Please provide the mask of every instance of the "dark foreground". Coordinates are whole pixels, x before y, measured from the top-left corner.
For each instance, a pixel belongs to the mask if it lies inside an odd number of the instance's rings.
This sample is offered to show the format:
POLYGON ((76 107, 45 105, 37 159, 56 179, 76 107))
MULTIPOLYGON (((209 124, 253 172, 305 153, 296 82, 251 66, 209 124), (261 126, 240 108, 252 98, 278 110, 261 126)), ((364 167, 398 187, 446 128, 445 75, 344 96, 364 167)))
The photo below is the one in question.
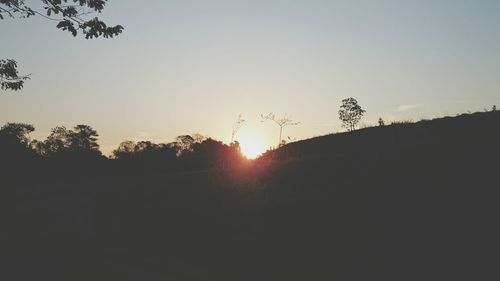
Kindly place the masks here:
POLYGON ((117 173, 70 178, 55 175, 38 180, 26 175, 2 183, 0 205, 0 280, 458 280, 498 280, 499 251, 500 151, 500 114, 493 112, 424 122, 365 129, 349 134, 334 135, 291 144, 245 166, 231 169, 167 173, 117 173))

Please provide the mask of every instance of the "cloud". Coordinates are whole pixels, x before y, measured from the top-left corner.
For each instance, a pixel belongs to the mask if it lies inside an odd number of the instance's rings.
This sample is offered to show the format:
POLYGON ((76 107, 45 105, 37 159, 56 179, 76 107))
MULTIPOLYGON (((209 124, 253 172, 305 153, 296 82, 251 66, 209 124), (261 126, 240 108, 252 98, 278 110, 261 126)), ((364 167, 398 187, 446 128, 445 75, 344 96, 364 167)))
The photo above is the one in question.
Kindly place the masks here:
POLYGON ((421 104, 409 104, 405 105, 400 105, 397 109, 398 112, 404 112, 412 110, 421 106, 421 104))

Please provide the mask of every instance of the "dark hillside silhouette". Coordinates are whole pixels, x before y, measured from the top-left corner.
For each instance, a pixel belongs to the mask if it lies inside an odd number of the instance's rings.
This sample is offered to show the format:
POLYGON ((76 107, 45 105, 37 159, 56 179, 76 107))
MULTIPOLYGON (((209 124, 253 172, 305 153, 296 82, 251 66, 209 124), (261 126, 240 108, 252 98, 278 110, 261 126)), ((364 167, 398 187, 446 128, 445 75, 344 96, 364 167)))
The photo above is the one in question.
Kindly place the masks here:
POLYGON ((494 280, 499 278, 496 265, 500 234, 496 222, 500 213, 498 179, 500 148, 500 112, 486 112, 405 124, 385 125, 291 143, 269 152, 253 162, 238 158, 238 144, 229 145, 207 138, 182 136, 171 144, 123 142, 115 152, 113 160, 97 156, 91 161, 74 162, 71 157, 54 164, 55 159, 37 154, 16 137, 23 134, 0 133, 2 149, 24 160, 13 169, 10 165, 13 158, 2 158, 0 254, 0 280, 362 280, 494 280), (20 148, 16 152, 6 146, 20 148))
POLYGON ((498 112, 466 114, 455 117, 448 117, 432 120, 425 120, 414 123, 399 123, 362 129, 349 133, 340 133, 294 142, 282 148, 268 152, 259 160, 264 161, 268 158, 299 157, 323 157, 342 156, 347 159, 359 156, 368 159, 375 157, 383 157, 389 154, 398 154, 402 151, 421 150, 438 154, 453 149, 464 149, 455 151, 458 157, 463 153, 478 151, 478 158, 481 156, 479 152, 487 147, 480 144, 487 144, 494 148, 493 143, 498 140, 499 132, 496 128, 498 127, 498 112), (476 143, 477 147, 471 148, 476 143))

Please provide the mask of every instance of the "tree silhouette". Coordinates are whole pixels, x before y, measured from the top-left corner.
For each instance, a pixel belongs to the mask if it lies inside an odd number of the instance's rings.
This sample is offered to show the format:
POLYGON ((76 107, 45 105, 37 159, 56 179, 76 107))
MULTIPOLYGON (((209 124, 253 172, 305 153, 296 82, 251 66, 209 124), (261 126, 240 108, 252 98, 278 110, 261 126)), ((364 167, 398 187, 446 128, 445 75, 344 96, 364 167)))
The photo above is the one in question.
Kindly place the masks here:
MULTIPOLYGON (((6 17, 15 18, 27 18, 33 16, 40 16, 49 20, 57 22, 56 28, 69 32, 75 37, 79 33, 83 34, 86 39, 99 38, 97 37, 111 38, 120 34, 124 29, 122 25, 108 26, 97 17, 89 16, 94 13, 100 13, 105 7, 107 0, 40 0, 42 12, 33 7, 33 3, 26 4, 24 0, 0 0, 0 20, 6 17)), ((2 59, 0 62, 0 90, 12 90, 16 91, 22 88, 29 75, 18 75, 17 66, 17 62, 12 59, 2 59)))
POLYGON ((135 151, 135 142, 127 140, 120 143, 117 149, 113 150, 112 153, 114 159, 121 159, 128 158, 132 157, 135 151))
POLYGON ((46 156, 52 156, 63 152, 68 150, 70 145, 69 132, 64 126, 57 126, 51 130, 51 133, 43 143, 41 143, 38 149, 40 154, 46 156))
POLYGON ((26 175, 24 172, 32 167, 33 161, 37 157, 35 151, 32 147, 33 143, 29 135, 30 133, 34 131, 34 127, 30 124, 18 123, 8 123, 0 128, 0 176, 0 186, 4 187, 2 184, 5 176, 10 175, 16 177, 13 175, 26 175))
POLYGON ((300 122, 293 122, 292 120, 285 116, 281 118, 276 118, 274 114, 272 113, 267 114, 269 115, 265 115, 261 114, 262 121, 260 122, 264 122, 268 120, 272 121, 279 126, 280 129, 278 146, 282 146, 282 133, 284 128, 288 126, 291 126, 300 124, 300 122))
POLYGON ((48 156, 54 156, 63 153, 73 152, 86 153, 90 152, 100 154, 99 147, 97 141, 98 133, 88 125, 76 125, 73 130, 68 130, 63 126, 59 126, 52 129, 50 134, 43 143, 37 143, 36 149, 41 155, 48 156))
POLYGON ((20 144, 26 147, 30 146, 30 142, 31 142, 29 134, 35 130, 33 125, 29 124, 19 123, 8 123, 0 128, 0 138, 1 138, 10 142, 20 144))
POLYGON ((173 145, 169 144, 157 144, 150 141, 140 141, 136 143, 132 141, 123 141, 117 149, 113 150, 112 154, 114 159, 121 160, 134 160, 142 165, 146 161, 150 161, 149 165, 162 165, 166 163, 171 164, 177 157, 176 153, 177 153, 176 149, 173 145))
POLYGON ((339 119, 344 123, 341 125, 349 131, 353 131, 358 122, 360 121, 363 115, 366 111, 361 108, 356 99, 351 97, 342 100, 342 104, 339 111, 339 119))
POLYGON ((177 155, 181 155, 181 154, 192 150, 192 147, 195 141, 195 140, 192 136, 188 135, 183 135, 176 137, 174 144, 173 144, 177 151, 177 155))
POLYGON ((378 121, 379 126, 384 126, 385 125, 385 121, 380 117, 378 121))
POLYGON ((236 135, 239 131, 245 124, 245 120, 242 118, 242 114, 239 114, 237 121, 233 124, 232 134, 231 139, 231 144, 234 140, 236 135))
POLYGON ((76 151, 99 151, 99 146, 97 142, 97 137, 99 136, 96 130, 91 127, 87 125, 76 125, 73 131, 69 131, 70 146, 71 150, 76 151))

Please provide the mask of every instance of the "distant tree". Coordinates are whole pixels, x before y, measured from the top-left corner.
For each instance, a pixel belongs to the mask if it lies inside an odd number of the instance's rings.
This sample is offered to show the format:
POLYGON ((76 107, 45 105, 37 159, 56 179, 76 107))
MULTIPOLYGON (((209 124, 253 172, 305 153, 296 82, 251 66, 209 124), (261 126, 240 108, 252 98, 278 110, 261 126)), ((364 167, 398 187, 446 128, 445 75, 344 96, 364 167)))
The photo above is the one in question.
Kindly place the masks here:
POLYGON ((58 154, 69 150, 70 144, 70 131, 65 128, 67 127, 61 126, 57 126, 51 130, 51 132, 45 141, 39 145, 39 149, 37 149, 41 155, 50 156, 58 154))
POLYGON ((379 118, 378 122, 379 126, 384 126, 385 125, 385 121, 381 118, 379 118))
POLYGON ((187 135, 179 136, 173 144, 156 144, 149 141, 140 141, 136 143, 131 141, 124 141, 112 152, 113 156, 120 164, 122 168, 129 168, 139 171, 150 171, 191 170, 210 168, 224 168, 238 163, 243 161, 238 142, 234 142, 228 145, 216 140, 196 134, 192 136, 187 135))
POLYGON ((192 147, 195 142, 194 138, 192 136, 188 135, 183 135, 176 137, 175 141, 173 145, 175 146, 178 155, 192 150, 192 147))
POLYGON ((260 122, 266 122, 264 121, 270 120, 272 121, 279 126, 280 131, 279 135, 279 139, 278 146, 282 146, 282 133, 284 128, 288 126, 291 126, 300 124, 300 122, 293 122, 292 120, 285 116, 281 118, 276 118, 274 114, 272 113, 267 114, 269 115, 265 115, 261 114, 262 121, 260 122))
POLYGON ((33 147, 33 142, 30 137, 29 134, 34 131, 34 127, 30 124, 18 123, 8 123, 0 128, 0 186, 5 187, 1 185, 6 177, 14 177, 23 180, 33 166, 34 160, 37 156, 33 147))
POLYGON ((113 158, 117 159, 121 159, 129 157, 132 157, 135 151, 135 142, 127 140, 122 142, 121 142, 118 147, 118 148, 112 151, 113 158))
POLYGON ((198 133, 196 133, 191 136, 193 140, 193 143, 200 143, 208 139, 207 137, 202 135, 198 133))
POLYGON ((26 147, 30 146, 31 140, 29 134, 35 130, 33 125, 29 124, 19 123, 8 123, 0 128, 0 137, 5 141, 11 142, 13 144, 17 143, 26 147))
MULTIPOLYGON (((75 37, 79 32, 84 35, 86 39, 99 38, 97 37, 111 38, 120 34, 124 28, 120 25, 112 26, 108 26, 97 17, 90 17, 91 14, 102 12, 108 0, 40 0, 40 5, 38 8, 34 7, 34 1, 14 0, 0 0, 0 21, 6 17, 15 18, 26 18, 37 15, 49 20, 57 22, 56 28, 69 32, 75 37)), ((17 62, 12 59, 2 59, 0 62, 0 90, 12 90, 16 91, 22 88, 29 75, 19 75, 17 69, 17 62)))
POLYGON ((227 146, 221 142, 210 138, 203 141, 193 144, 191 153, 185 155, 187 160, 187 164, 195 168, 216 167, 222 165, 224 158, 224 151, 227 146))
POLYGON ((40 156, 43 156, 45 152, 45 148, 44 143, 43 141, 34 140, 31 142, 31 146, 36 154, 40 156))
POLYGON ((42 144, 37 144, 37 151, 41 151, 41 154, 47 156, 51 156, 66 152, 72 152, 87 153, 100 154, 99 147, 97 141, 98 133, 88 125, 76 125, 73 130, 68 130, 63 126, 59 126, 52 129, 50 134, 42 144))
POLYGON ((147 141, 140 141, 136 143, 132 141, 124 141, 112 153, 113 158, 119 160, 126 160, 131 161, 135 164, 143 166, 142 168, 148 167, 152 167, 157 169, 164 168, 165 164, 170 165, 177 159, 176 149, 173 145, 167 144, 158 144, 147 141))
POLYGON ((176 159, 177 161, 177 155, 175 147, 174 147, 170 144, 166 144, 162 143, 157 146, 155 153, 158 157, 160 159, 163 161, 169 161, 170 163, 175 161, 176 159))
POLYGON ((99 146, 97 142, 97 137, 99 136, 96 130, 91 127, 87 125, 78 125, 74 127, 73 131, 69 131, 70 149, 74 151, 99 151, 99 146))
POLYGON ((136 143, 134 149, 134 153, 138 154, 142 154, 155 152, 158 148, 158 145, 150 141, 140 141, 136 143))
POLYGON ((231 139, 231 143, 234 141, 237 134, 241 128, 245 125, 245 121, 242 117, 242 114, 239 114, 237 121, 233 124, 231 139))
POLYGON ((190 152, 180 155, 185 168, 192 169, 217 168, 225 168, 237 165, 243 161, 243 157, 240 150, 239 143, 236 141, 228 145, 212 138, 208 138, 201 142, 194 143, 190 152))
POLYGON ((357 100, 351 97, 352 98, 347 98, 342 100, 342 104, 339 111, 339 119, 343 122, 342 126, 349 131, 353 131, 365 112, 358 103, 357 100))

